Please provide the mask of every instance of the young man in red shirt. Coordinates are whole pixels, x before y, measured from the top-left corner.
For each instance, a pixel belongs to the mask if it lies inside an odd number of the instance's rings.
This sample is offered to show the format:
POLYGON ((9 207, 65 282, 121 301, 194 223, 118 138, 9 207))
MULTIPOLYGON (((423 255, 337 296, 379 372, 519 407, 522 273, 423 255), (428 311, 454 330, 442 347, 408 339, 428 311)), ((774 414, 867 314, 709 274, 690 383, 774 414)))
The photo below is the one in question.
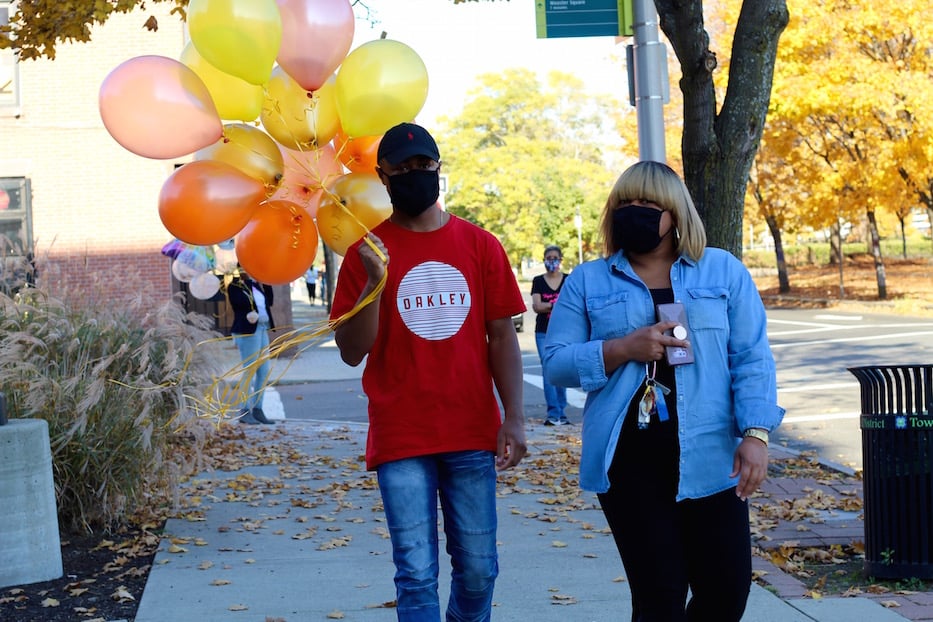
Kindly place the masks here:
POLYGON ((437 507, 440 500, 453 574, 446 619, 478 621, 490 619, 493 588, 498 571, 496 537, 495 471, 516 466, 526 453, 522 396, 522 358, 511 317, 526 309, 503 247, 490 233, 441 209, 438 203, 440 158, 435 140, 420 126, 404 122, 385 133, 378 148, 377 171, 390 196, 393 208, 391 216, 348 250, 341 266, 331 317, 337 319, 371 296, 385 276, 385 286, 373 300, 334 329, 343 361, 355 367, 367 358, 362 383, 369 400, 369 427, 366 461, 377 474, 393 547, 398 619, 405 622, 441 620, 438 596, 438 554, 437 507), (505 412, 501 414, 492 385, 497 389, 505 412))

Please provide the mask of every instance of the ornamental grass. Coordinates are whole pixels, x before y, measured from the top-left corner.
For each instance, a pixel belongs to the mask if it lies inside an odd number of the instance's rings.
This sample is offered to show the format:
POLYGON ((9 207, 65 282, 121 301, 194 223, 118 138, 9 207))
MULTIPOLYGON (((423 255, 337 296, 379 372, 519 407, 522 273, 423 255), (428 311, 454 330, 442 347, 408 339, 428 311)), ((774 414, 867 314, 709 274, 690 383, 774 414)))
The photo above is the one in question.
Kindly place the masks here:
MULTIPOLYGON (((41 289, 24 288, 12 297, 0 294, 0 390, 6 395, 9 418, 40 418, 48 422, 59 523, 63 530, 94 532, 112 531, 128 523, 134 513, 171 505, 179 480, 201 467, 199 448, 213 429, 205 413, 205 395, 220 372, 210 342, 219 337, 209 317, 186 312, 178 297, 154 304, 145 286, 128 287, 125 299, 114 299, 113 278, 101 275, 93 287, 51 296, 41 289)), ((121 285, 128 283, 126 273, 119 275, 121 285)))

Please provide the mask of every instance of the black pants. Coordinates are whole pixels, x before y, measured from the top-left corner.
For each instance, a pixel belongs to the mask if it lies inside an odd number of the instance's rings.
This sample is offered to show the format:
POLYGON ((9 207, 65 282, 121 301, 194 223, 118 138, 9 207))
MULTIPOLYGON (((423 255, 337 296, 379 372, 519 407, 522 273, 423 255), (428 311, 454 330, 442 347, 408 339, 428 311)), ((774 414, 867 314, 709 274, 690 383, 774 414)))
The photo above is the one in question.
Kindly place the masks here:
POLYGON ((306 283, 309 299, 311 304, 314 304, 316 293, 316 283, 306 283))
POLYGON ((632 592, 633 622, 739 622, 745 609, 751 584, 751 548, 747 503, 736 497, 734 488, 705 498, 675 502, 678 455, 675 436, 653 423, 653 430, 636 430, 633 425, 624 431, 610 473, 610 490, 598 496, 620 554, 632 592), (686 603, 688 586, 691 592, 691 601, 686 603))

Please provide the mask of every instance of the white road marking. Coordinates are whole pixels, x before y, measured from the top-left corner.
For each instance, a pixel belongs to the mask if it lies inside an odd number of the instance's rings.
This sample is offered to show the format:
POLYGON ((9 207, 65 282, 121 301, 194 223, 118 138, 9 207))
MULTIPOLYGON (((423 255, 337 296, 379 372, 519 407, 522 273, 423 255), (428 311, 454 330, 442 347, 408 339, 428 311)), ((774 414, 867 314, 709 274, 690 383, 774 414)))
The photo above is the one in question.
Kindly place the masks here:
POLYGON ((858 386, 857 380, 853 378, 852 383, 837 383, 815 384, 809 384, 801 386, 797 386, 792 388, 783 388, 779 387, 777 390, 778 393, 793 393, 817 391, 821 391, 829 389, 834 389, 843 388, 850 389, 854 386, 858 386))
POLYGON ((884 334, 880 335, 858 336, 829 339, 806 341, 799 341, 781 344, 771 344, 771 349, 781 349, 793 347, 817 345, 835 343, 855 342, 866 341, 875 341, 885 339, 890 339, 921 336, 933 335, 933 331, 917 331, 913 332, 884 334))
MULTIPOLYGON (((567 388, 567 401, 569 405, 582 409, 585 403, 586 397, 586 393, 578 389, 572 388, 567 388)), ((543 379, 541 375, 529 374, 522 375, 525 382, 539 389, 543 389, 543 379)))
POLYGON ((858 419, 862 413, 829 413, 827 414, 815 414, 809 415, 787 416, 784 417, 781 425, 809 422, 848 419, 858 419))

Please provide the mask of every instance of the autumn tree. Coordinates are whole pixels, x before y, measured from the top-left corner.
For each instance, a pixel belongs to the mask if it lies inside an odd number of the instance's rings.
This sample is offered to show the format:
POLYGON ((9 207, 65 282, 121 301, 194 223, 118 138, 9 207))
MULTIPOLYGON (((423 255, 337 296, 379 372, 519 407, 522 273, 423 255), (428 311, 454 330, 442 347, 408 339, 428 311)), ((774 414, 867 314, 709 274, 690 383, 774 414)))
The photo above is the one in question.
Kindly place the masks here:
POLYGON ((607 165, 604 127, 615 123, 620 106, 613 98, 582 95, 582 82, 574 76, 553 71, 544 83, 528 69, 511 69, 499 74, 480 75, 459 116, 440 119, 439 141, 444 158, 444 171, 449 177, 445 204, 448 210, 498 234, 514 265, 527 257, 541 257, 545 245, 553 243, 563 247, 566 265, 576 265, 577 233, 574 220, 578 207, 585 226, 583 243, 586 256, 592 258, 596 253, 596 223, 619 167, 607 165))
MULTIPOLYGON (((705 28, 703 0, 655 0, 661 26, 679 61, 682 75, 680 86, 684 96, 684 126, 682 142, 685 181, 706 224, 711 244, 741 254, 742 218, 746 183, 767 113, 778 40, 788 20, 786 0, 744 0, 736 23, 730 57, 728 86, 720 107, 712 75, 717 65, 716 55, 710 48, 710 38, 705 28)), ((88 41, 92 24, 102 23, 115 11, 128 11, 145 3, 141 0, 34 0, 18 4, 20 9, 0 33, 0 47, 17 47, 22 58, 41 56, 54 57, 54 44, 60 40, 88 41)), ((181 11, 187 0, 149 0, 175 2, 181 11)), ((353 6, 366 5, 356 0, 353 6)), ((150 19, 148 27, 157 27, 150 19)))
MULTIPOLYGON (((904 202, 904 182, 920 186, 929 163, 929 154, 921 145, 929 142, 930 112, 930 25, 912 13, 922 8, 918 0, 912 0, 881 11, 842 0, 820 0, 802 4, 782 43, 774 89, 771 117, 796 133, 814 156, 798 164, 798 170, 811 166, 812 192, 817 211, 811 214, 811 224, 831 227, 838 234, 842 221, 854 222, 863 214, 869 230, 869 248, 874 259, 879 298, 886 298, 886 283, 878 223, 878 209, 896 214, 896 206, 904 202)), ((839 254, 840 271, 844 262, 839 254)), ((841 253, 841 241, 835 243, 841 253)))
POLYGON ((727 88, 720 107, 712 73, 717 68, 717 57, 710 47, 710 38, 704 24, 703 0, 655 0, 661 27, 677 56, 681 70, 680 87, 684 97, 684 126, 682 142, 685 181, 707 227, 710 244, 741 254, 743 208, 749 172, 760 140, 767 113, 779 38, 789 19, 785 0, 743 0, 732 36, 727 88))

